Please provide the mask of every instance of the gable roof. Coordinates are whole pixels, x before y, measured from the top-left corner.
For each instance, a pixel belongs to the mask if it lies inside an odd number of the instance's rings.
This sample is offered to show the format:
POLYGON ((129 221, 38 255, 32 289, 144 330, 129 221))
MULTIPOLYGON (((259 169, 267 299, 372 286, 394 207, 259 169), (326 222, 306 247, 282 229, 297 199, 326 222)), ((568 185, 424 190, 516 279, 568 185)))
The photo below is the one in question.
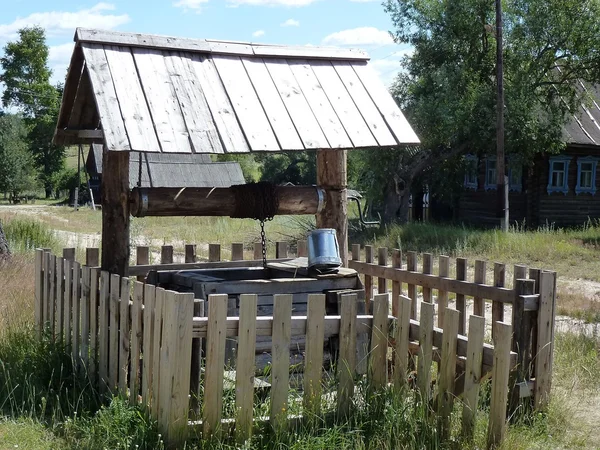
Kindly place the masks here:
POLYGON ((418 139, 394 100, 368 63, 368 57, 363 51, 312 47, 290 47, 207 40, 198 40, 85 29, 77 29, 75 36, 76 43, 67 77, 54 143, 64 145, 94 141, 103 143, 110 150, 176 153, 244 153, 256 151, 281 151, 328 148, 354 148, 387 147, 419 143, 418 139))
MULTIPOLYGON (((166 154, 131 152, 129 168, 130 176, 130 188, 138 187, 140 175, 140 159, 141 161, 141 182, 140 187, 226 187, 245 183, 241 167, 238 162, 212 162, 209 155, 197 154, 166 154)), ((102 175, 102 153, 103 149, 101 144, 92 144, 86 160, 86 166, 89 171, 102 175)))
POLYGON ((563 132, 567 144, 578 145, 583 145, 600 146, 600 85, 596 85, 586 86, 583 82, 579 82, 581 88, 591 99, 591 104, 587 106, 582 104, 576 114, 572 114, 564 127, 563 132))

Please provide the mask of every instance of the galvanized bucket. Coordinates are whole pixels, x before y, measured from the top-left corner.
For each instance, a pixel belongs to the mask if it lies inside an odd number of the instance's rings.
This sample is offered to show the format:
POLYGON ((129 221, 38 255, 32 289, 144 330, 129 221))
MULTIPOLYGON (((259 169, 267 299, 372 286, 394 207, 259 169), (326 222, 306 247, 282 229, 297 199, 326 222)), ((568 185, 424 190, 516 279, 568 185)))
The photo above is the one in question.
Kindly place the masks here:
POLYGON ((311 231, 308 236, 308 267, 319 272, 332 272, 342 265, 338 243, 335 229, 325 228, 311 231))

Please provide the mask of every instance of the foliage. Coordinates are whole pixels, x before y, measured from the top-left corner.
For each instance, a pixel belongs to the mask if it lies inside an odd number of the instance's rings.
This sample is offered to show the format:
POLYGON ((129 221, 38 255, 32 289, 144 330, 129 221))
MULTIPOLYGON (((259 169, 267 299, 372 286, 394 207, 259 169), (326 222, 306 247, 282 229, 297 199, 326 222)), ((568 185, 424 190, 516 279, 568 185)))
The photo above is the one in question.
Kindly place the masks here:
POLYGON ((241 154, 229 153, 227 154, 220 154, 216 156, 216 161, 221 162, 234 161, 239 163, 246 182, 259 181, 261 173, 261 168, 259 163, 257 162, 254 154, 241 154))
POLYGON ((316 183, 316 151, 291 151, 275 154, 266 154, 257 155, 257 159, 262 165, 262 180, 272 182, 278 184, 289 182, 295 185, 311 185, 316 183))
POLYGON ((34 184, 33 173, 30 155, 28 151, 27 133, 26 126, 23 120, 19 115, 10 114, 0 115, 0 191, 10 193, 11 197, 15 197, 25 190, 32 188, 34 184))
POLYGON ((42 222, 26 217, 17 217, 4 222, 4 230, 11 249, 15 252, 22 252, 31 251, 37 248, 48 248, 57 249, 60 243, 48 226, 42 222))

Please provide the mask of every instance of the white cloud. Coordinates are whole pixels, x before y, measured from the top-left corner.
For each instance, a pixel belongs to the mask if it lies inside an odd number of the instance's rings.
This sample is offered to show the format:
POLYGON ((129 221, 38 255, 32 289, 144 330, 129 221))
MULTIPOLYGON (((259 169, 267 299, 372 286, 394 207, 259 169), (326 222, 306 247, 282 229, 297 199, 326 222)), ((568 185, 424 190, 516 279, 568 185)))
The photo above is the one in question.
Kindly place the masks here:
POLYGON ((373 45, 381 46, 395 44, 390 34, 386 31, 378 29, 374 27, 357 27, 359 28, 349 29, 333 33, 325 37, 322 42, 327 45, 339 45, 343 46, 350 45, 360 45, 364 46, 373 45))
POLYGON ((51 81, 54 85, 58 82, 64 82, 74 45, 71 41, 67 43, 49 47, 49 53, 48 62, 53 72, 51 81))
POLYGON ((0 24, 0 39, 12 39, 16 37, 18 30, 24 27, 37 25, 44 28, 47 36, 53 36, 68 33, 72 33, 78 27, 112 29, 130 21, 130 17, 126 14, 114 15, 116 14, 107 14, 107 11, 112 11, 116 8, 113 4, 101 2, 90 8, 80 10, 75 12, 61 11, 54 11, 33 13, 26 17, 19 17, 10 23, 0 24))
POLYGON ((319 0, 227 0, 227 3, 232 7, 237 7, 241 5, 260 6, 274 6, 297 7, 307 6, 319 0))
POLYGON ((208 3, 209 0, 179 0, 174 2, 173 1, 173 6, 184 9, 184 11, 192 10, 196 12, 196 13, 200 13, 202 8, 204 4, 208 3))
POLYGON ((263 30, 258 30, 252 33, 253 38, 254 37, 260 37, 265 35, 265 31, 263 30))
POLYGON ((398 74, 402 69, 400 60, 405 56, 410 56, 414 52, 414 48, 406 48, 392 53, 383 58, 377 59, 373 59, 369 62, 369 66, 373 68, 382 81, 388 86, 392 84, 398 74))
POLYGON ((293 19, 289 19, 282 23, 281 22, 281 26, 284 27, 296 27, 300 26, 300 22, 297 20, 293 19))
POLYGON ((362 3, 367 3, 372 2, 379 1, 381 0, 350 0, 351 2, 362 3))

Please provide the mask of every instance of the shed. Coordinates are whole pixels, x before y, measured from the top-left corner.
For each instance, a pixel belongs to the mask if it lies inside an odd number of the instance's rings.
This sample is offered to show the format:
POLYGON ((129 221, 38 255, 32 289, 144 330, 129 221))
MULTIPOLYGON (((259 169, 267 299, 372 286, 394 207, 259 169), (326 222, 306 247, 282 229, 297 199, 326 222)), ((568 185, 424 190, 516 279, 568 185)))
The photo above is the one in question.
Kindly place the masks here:
POLYGON ((244 153, 266 151, 317 150, 318 173, 317 184, 325 189, 327 207, 317 214, 317 226, 336 228, 344 261, 347 254, 346 150, 357 148, 375 149, 418 143, 418 139, 393 98, 368 64, 369 57, 361 50, 312 47, 296 47, 170 37, 84 29, 76 29, 74 49, 66 81, 54 142, 60 145, 98 142, 104 146, 105 201, 112 205, 103 209, 103 268, 122 274, 129 255, 128 240, 129 205, 125 194, 129 189, 129 157, 124 153, 130 151, 196 154, 244 153), (106 184, 106 174, 111 174, 111 183, 106 184))

